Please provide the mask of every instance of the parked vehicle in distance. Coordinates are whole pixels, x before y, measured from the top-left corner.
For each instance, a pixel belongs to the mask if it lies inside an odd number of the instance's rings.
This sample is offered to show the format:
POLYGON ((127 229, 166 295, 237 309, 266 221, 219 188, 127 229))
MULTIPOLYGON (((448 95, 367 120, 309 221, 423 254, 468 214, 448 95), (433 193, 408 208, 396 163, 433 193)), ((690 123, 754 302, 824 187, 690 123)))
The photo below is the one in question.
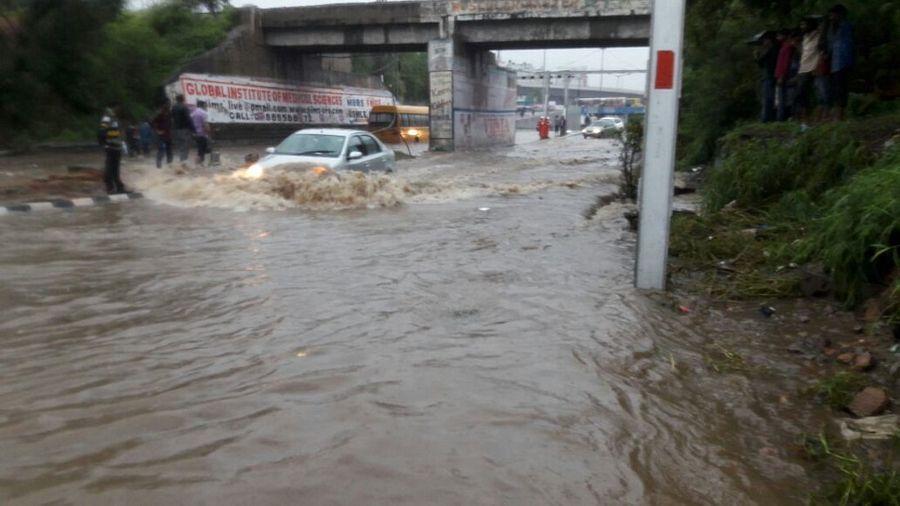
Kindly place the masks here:
POLYGON ((276 147, 267 149, 268 155, 261 159, 246 170, 248 176, 254 178, 262 177, 264 171, 275 167, 295 165, 301 168, 314 171, 321 174, 331 171, 356 171, 365 172, 378 171, 393 172, 396 163, 394 151, 387 147, 369 132, 346 129, 304 129, 290 135, 276 147))
POLYGON ((382 142, 389 144, 398 144, 404 142, 426 142, 430 139, 429 120, 429 108, 418 106, 388 105, 379 105, 372 108, 369 117, 369 131, 376 135, 382 142))
POLYGON ((624 123, 620 118, 614 117, 604 117, 592 121, 589 125, 582 130, 582 134, 585 139, 589 137, 598 138, 609 137, 615 135, 624 131, 624 123))

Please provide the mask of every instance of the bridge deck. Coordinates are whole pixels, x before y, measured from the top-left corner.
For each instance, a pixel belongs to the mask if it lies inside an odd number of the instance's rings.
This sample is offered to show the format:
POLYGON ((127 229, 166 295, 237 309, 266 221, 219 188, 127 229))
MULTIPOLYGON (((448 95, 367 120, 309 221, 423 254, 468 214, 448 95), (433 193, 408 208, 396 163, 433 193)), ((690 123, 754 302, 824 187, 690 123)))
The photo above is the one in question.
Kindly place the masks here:
POLYGON ((641 46, 647 45, 650 25, 649 0, 427 0, 366 4, 351 4, 269 9, 262 10, 261 25, 268 45, 320 51, 363 50, 372 51, 423 50, 429 41, 443 36, 442 27, 446 19, 452 19, 452 30, 465 43, 479 47, 501 49, 514 48, 641 46))

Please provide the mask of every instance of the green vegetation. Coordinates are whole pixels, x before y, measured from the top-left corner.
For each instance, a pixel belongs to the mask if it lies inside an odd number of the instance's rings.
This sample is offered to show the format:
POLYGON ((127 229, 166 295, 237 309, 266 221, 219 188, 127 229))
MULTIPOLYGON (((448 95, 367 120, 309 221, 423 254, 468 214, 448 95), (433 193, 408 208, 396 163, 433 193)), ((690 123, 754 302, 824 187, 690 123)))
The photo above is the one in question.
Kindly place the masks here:
POLYGON ((739 210, 732 210, 724 213, 710 213, 700 216, 676 215, 673 220, 670 250, 674 273, 685 272, 710 295, 727 299, 748 298, 780 298, 798 293, 799 276, 796 271, 787 267, 791 263, 788 246, 795 236, 795 227, 789 224, 769 225, 766 217, 739 210))
MULTIPOLYGON (((900 264, 900 147, 893 147, 879 162, 857 174, 845 184, 836 188, 825 195, 821 217, 811 223, 809 239, 804 243, 801 253, 802 257, 820 259, 830 270, 838 292, 851 306, 860 303, 866 296, 866 284, 886 279, 900 264)), ((897 300, 900 277, 895 276, 891 294, 897 300)))
POLYGON ((382 75, 385 85, 398 99, 404 105, 428 105, 430 97, 428 82, 427 54, 423 53, 397 53, 395 54, 361 55, 353 55, 353 73, 369 75, 382 75))
POLYGON ((821 402, 836 410, 844 409, 852 400, 854 395, 864 388, 867 384, 867 379, 858 373, 843 371, 818 381, 810 390, 821 402))
POLYGON ((803 132, 794 124, 748 125, 736 129, 723 139, 721 163, 710 169, 704 189, 704 213, 699 216, 679 216, 674 220, 671 249, 674 271, 687 271, 713 295, 735 298, 750 297, 783 297, 798 294, 802 272, 795 264, 822 264, 833 280, 834 294, 852 308, 882 288, 888 295, 887 318, 900 322, 900 277, 896 274, 900 259, 900 158, 900 145, 892 137, 900 128, 900 115, 896 113, 819 126, 803 132))
POLYGON ((900 114, 875 117, 821 125, 802 133, 798 124, 793 123, 749 124, 731 131, 722 139, 723 164, 710 174, 704 196, 707 209, 715 212, 734 200, 739 207, 753 208, 767 205, 794 192, 803 192, 803 196, 791 195, 795 198, 817 199, 826 191, 846 181, 852 176, 875 161, 900 123, 900 114))
POLYGON ((5 55, 0 61, 0 143, 12 146, 27 144, 35 140, 91 138, 103 107, 114 102, 121 104, 126 119, 139 119, 149 114, 161 98, 161 85, 186 61, 218 44, 235 23, 234 11, 227 9, 215 15, 194 9, 199 5, 221 9, 223 2, 199 2, 195 0, 169 0, 143 11, 133 12, 123 10, 123 0, 39 0, 15 2, 8 0, 0 4, 0 49, 5 55))
MULTIPOLYGON (((684 87, 680 134, 680 154, 682 166, 689 167, 709 162, 716 156, 718 140, 739 123, 758 118, 759 110, 758 100, 759 72, 753 58, 753 48, 745 44, 749 37, 761 31, 796 26, 804 15, 825 13, 835 0, 817 0, 798 2, 782 0, 697 0, 690 3, 686 21, 684 87)), ((850 9, 850 21, 854 24, 858 50, 858 62, 853 74, 852 91, 865 97, 857 96, 849 108, 852 114, 872 114, 879 111, 879 98, 897 94, 900 74, 900 1, 846 0, 842 2, 850 9)))
POLYGON ((627 123, 625 129, 619 137, 623 149, 620 154, 621 174, 620 190, 623 197, 633 201, 637 199, 638 189, 642 163, 643 136, 644 132, 642 117, 633 117, 627 123))
POLYGON ((887 460, 888 461, 877 467, 866 463, 849 450, 839 451, 824 433, 816 437, 806 437, 802 444, 805 454, 812 460, 827 465, 838 478, 824 487, 823 491, 812 498, 811 504, 828 504, 844 506, 900 505, 900 475, 893 467, 893 452, 887 460))

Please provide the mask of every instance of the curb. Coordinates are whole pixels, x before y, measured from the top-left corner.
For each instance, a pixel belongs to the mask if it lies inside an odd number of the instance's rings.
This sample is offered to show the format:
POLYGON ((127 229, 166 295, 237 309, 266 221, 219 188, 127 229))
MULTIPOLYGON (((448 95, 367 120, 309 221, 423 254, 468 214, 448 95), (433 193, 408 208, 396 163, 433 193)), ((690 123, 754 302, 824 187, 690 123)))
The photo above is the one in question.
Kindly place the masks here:
POLYGON ((94 206, 139 199, 143 198, 142 193, 132 192, 133 193, 115 194, 107 196, 88 197, 71 199, 57 199, 49 201, 2 206, 0 206, 0 216, 9 214, 58 209, 69 209, 73 208, 94 206))

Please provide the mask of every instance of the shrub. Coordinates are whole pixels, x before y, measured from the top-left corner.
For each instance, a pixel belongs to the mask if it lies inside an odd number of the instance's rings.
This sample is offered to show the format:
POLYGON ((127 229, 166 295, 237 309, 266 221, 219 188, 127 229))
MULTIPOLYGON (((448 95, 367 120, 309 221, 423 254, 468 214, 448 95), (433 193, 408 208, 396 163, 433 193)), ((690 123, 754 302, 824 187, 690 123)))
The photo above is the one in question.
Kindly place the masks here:
POLYGON ((623 197, 632 200, 636 200, 643 159, 642 154, 644 135, 644 126, 643 117, 631 117, 628 122, 624 131, 619 137, 622 147, 620 155, 621 173, 620 191, 623 197))
POLYGON ((900 147, 895 146, 889 150, 877 164, 859 173, 846 184, 829 192, 825 197, 824 211, 821 218, 812 222, 810 235, 803 245, 801 257, 807 259, 814 258, 821 259, 831 271, 838 293, 850 306, 859 303, 865 296, 865 284, 884 282, 893 269, 900 264, 900 147))
POLYGON ((791 192, 802 190, 813 200, 827 190, 845 181, 851 176, 873 162, 875 154, 860 138, 867 132, 850 122, 826 124, 801 133, 795 125, 787 124, 765 125, 749 125, 738 129, 723 139, 722 150, 725 157, 721 165, 711 171, 705 196, 705 207, 715 212, 734 200, 741 207, 759 207, 776 202, 791 192))

